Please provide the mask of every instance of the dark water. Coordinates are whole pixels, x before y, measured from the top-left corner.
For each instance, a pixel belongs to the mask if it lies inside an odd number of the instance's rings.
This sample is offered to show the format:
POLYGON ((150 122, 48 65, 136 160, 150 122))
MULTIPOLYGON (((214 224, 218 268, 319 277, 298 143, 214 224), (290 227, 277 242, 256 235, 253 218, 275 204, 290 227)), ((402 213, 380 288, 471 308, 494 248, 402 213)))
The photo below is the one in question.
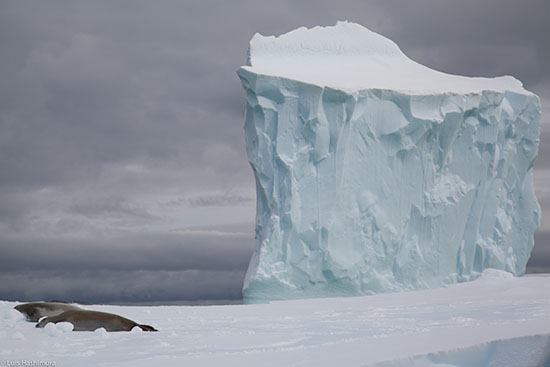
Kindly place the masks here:
POLYGON ((155 301, 133 302, 106 302, 100 303, 106 305, 135 306, 202 306, 225 305, 236 305, 243 304, 243 299, 229 299, 225 300, 221 300, 190 300, 168 301, 155 301))

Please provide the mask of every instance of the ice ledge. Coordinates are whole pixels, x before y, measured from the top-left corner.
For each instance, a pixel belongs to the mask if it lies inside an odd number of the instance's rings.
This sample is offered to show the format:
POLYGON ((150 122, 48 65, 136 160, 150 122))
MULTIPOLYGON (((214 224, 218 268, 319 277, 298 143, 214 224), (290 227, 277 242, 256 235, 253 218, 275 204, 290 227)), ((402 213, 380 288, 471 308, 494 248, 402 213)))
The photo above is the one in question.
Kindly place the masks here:
POLYGON ((489 366, 512 367, 541 367, 550 366, 550 334, 542 334, 515 338, 495 340, 477 345, 463 348, 454 349, 421 355, 403 359, 389 361, 367 365, 364 367, 484 367, 489 366))
POLYGON ((473 78, 448 74, 433 70, 408 58, 394 42, 358 24, 347 22, 339 22, 333 27, 316 27, 309 29, 302 27, 277 37, 271 36, 266 37, 259 34, 254 35, 249 46, 247 66, 240 68, 256 74, 281 77, 323 87, 328 87, 350 92, 368 89, 386 89, 399 91, 411 94, 468 93, 479 93, 483 91, 508 91, 523 94, 532 94, 524 89, 520 81, 511 76, 492 78, 473 78))

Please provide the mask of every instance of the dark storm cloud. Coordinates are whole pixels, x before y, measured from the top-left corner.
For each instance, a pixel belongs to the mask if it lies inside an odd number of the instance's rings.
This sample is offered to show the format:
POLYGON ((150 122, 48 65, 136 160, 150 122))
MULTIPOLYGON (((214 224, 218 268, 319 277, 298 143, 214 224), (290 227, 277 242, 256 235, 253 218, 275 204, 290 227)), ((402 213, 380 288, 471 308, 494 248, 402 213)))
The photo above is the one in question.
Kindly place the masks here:
POLYGON ((149 213, 144 209, 139 207, 132 203, 120 198, 108 198, 101 201, 96 201, 85 203, 74 204, 70 209, 72 212, 89 217, 114 216, 128 216, 141 218, 150 220, 155 219, 155 216, 149 213))
POLYGON ((546 35, 550 33, 550 2, 543 0, 511 1, 490 0, 481 2, 473 0, 459 1, 445 1, 423 0, 408 2, 392 0, 377 3, 386 13, 388 21, 384 28, 385 34, 389 36, 412 58, 439 70, 455 74, 474 76, 488 76, 513 75, 523 81, 528 88, 539 87, 540 81, 549 82, 550 75, 547 61, 550 50, 546 35))
POLYGON ((216 231, 211 228, 188 230, 178 233, 147 234, 143 235, 129 234, 92 239, 72 238, 19 238, 0 237, 0 293, 3 299, 18 300, 63 299, 89 302, 144 301, 154 301, 192 299, 237 299, 241 297, 241 289, 245 271, 254 247, 254 238, 249 226, 236 226, 249 229, 246 233, 216 231))
MULTIPOLYGON (((539 169, 541 170, 546 169, 550 169, 550 129, 541 131, 538 156, 535 162, 535 169, 539 169)), ((549 116, 545 118, 550 118, 549 116)))
POLYGON ((27 238, 20 236, 12 238, 6 236, 0 237, 0 272, 12 272, 21 269, 78 270, 212 270, 235 271, 245 269, 254 246, 254 232, 242 233, 211 231, 186 230, 179 233, 157 233, 116 235, 94 238, 66 238, 42 236, 38 238, 27 238))
MULTIPOLYGON (((236 231, 220 226, 185 232, 158 230, 171 218, 179 222, 177 228, 190 227, 189 217, 197 217, 200 223, 211 224, 213 209, 250 206, 255 184, 246 157, 243 132, 244 96, 235 70, 244 63, 248 42, 255 32, 278 35, 300 26, 331 25, 340 20, 356 21, 394 40, 410 57, 430 67, 450 73, 477 76, 515 75, 542 98, 543 110, 550 101, 549 49, 550 4, 547 0, 505 1, 376 0, 372 1, 212 1, 51 1, 0 2, 0 269, 0 298, 19 299, 144 300, 239 297, 242 280, 253 245, 253 224, 236 231)), ((535 174, 543 210, 550 206, 544 179, 550 169, 549 127, 543 127, 535 174)), ((545 231, 538 234, 530 266, 546 267, 550 243, 545 231)), ((550 126, 549 117, 542 115, 545 126, 550 126)), ((237 216, 229 209, 223 215, 237 216)))
POLYGON ((202 196, 194 197, 185 201, 192 207, 213 206, 221 206, 236 205, 236 204, 253 202, 256 199, 252 197, 247 197, 239 195, 210 195, 206 196, 202 196))
MULTIPOLYGON (((527 265, 526 273, 538 273, 542 272, 546 273, 550 273, 550 246, 546 245, 544 246, 536 246, 534 247, 529 261, 527 265)), ((535 234, 535 243, 546 244, 550 244, 550 231, 540 231, 535 234)))
POLYGON ((153 302, 158 303, 181 300, 237 300, 242 298, 242 284, 244 277, 244 271, 223 271, 219 270, 209 271, 185 270, 181 271, 145 270, 120 271, 114 270, 71 270, 67 271, 59 270, 30 270, 13 273, 0 273, 0 291, 4 300, 23 301, 52 300, 59 300, 89 303, 153 302))
MULTIPOLYGON (((145 3, 137 3, 134 12, 128 12, 122 7, 81 3, 54 8, 55 2, 47 5, 34 3, 30 6, 15 4, 4 5, 1 23, 8 42, 2 43, 3 55, 12 54, 10 46, 17 42, 18 58, 3 69, 2 77, 11 88, 3 88, 3 123, 2 164, 9 172, 2 180, 3 185, 30 185, 57 184, 88 179, 93 173, 98 174, 105 164, 137 161, 152 165, 174 162, 184 175, 207 165, 223 172, 247 170, 246 161, 237 160, 231 155, 220 156, 215 160, 204 151, 219 144, 242 153, 241 108, 232 107, 240 96, 234 72, 237 63, 224 69, 222 43, 214 38, 209 43, 196 36, 199 28, 190 9, 183 5, 172 12, 166 8, 162 13, 145 3), (41 17, 29 17, 28 10, 40 11, 41 17)), ((200 175, 188 175, 187 180, 207 183, 200 175)))

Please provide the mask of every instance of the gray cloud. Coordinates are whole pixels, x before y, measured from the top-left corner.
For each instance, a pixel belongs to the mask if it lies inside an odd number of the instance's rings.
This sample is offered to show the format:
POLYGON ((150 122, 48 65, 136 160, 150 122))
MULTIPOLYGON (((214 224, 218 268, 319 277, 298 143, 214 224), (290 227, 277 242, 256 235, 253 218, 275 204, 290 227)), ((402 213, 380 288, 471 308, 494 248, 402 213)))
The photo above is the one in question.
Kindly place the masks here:
POLYGON ((536 86, 543 80, 548 83, 550 77, 548 65, 545 61, 550 50, 545 35, 550 32, 550 4, 543 0, 529 0, 524 2, 491 0, 481 2, 469 0, 459 2, 424 0, 405 3, 391 0, 377 3, 385 12, 389 20, 383 28, 385 33, 397 42, 407 54, 416 60, 439 70, 456 74, 480 76, 514 75, 524 82, 530 89, 536 86))
POLYGON ((540 231, 535 233, 535 241, 537 245, 534 248, 529 261, 527 267, 526 273, 538 273, 542 272, 546 273, 550 273, 550 231, 540 231))
POLYGON ((253 232, 243 233, 233 233, 229 232, 184 230, 178 233, 156 233, 116 235, 87 239, 55 237, 26 238, 19 236, 15 238, 1 237, 0 250, 2 254, 0 261, 0 272, 12 272, 21 269, 32 269, 65 270, 69 269, 94 270, 210 270, 242 270, 246 268, 254 246, 253 232))
POLYGON ((112 270, 85 271, 79 270, 62 271, 46 270, 29 270, 20 272, 8 273, 0 273, 0 290, 3 299, 21 301, 46 300, 61 300, 85 303, 95 303, 148 302, 163 303, 168 301, 189 300, 238 300, 242 298, 242 282, 244 278, 244 271, 208 271, 186 270, 181 271, 143 270, 122 271, 112 270))
POLYGON ((237 299, 241 297, 241 289, 245 271, 254 247, 254 240, 250 225, 238 225, 228 229, 243 229, 247 232, 231 232, 215 230, 211 228, 188 230, 172 233, 123 234, 94 238, 20 238, 0 237, 0 293, 4 299, 19 300, 58 299, 69 299, 89 302, 96 301, 153 301, 187 299, 237 299))
POLYGON ((535 169, 550 169, 550 129, 546 130, 541 131, 538 156, 535 162, 535 169))
POLYGON ((94 218, 105 216, 124 217, 128 216, 135 217, 146 220, 153 220, 158 218, 148 212, 144 209, 124 199, 114 197, 116 198, 107 198, 101 201, 94 201, 76 204, 71 206, 70 210, 75 213, 94 218))
POLYGON ((200 196, 185 200, 186 203, 192 207, 211 206, 223 206, 234 205, 242 203, 248 203, 256 201, 254 197, 238 195, 230 194, 225 194, 223 195, 210 195, 200 196))
MULTIPOLYGON (((97 1, 92 2, 33 1, 0 3, 0 205, 0 268, 0 299, 52 298, 102 300, 220 298, 237 298, 253 243, 253 224, 236 231, 223 224, 252 221, 254 182, 246 156, 243 132, 244 96, 235 70, 244 63, 248 41, 255 32, 278 35, 300 26, 330 25, 345 19, 358 22, 393 39, 413 59, 444 72, 477 76, 514 75, 523 81, 526 87, 540 94, 545 112, 550 104, 549 46, 550 2, 543 0, 442 1, 422 0, 412 3, 394 0, 297 1, 218 1, 184 2, 172 0, 119 2, 97 1), (117 296, 124 289, 132 292, 117 296)), ((546 173, 550 167, 549 118, 543 114, 544 126, 535 176, 545 213, 548 207, 546 173)), ((546 253, 550 239, 539 231, 530 266, 543 267, 550 263, 546 253)))
MULTIPOLYGON (((180 10, 185 19, 174 19, 167 8, 160 19, 143 19, 149 10, 154 16, 155 10, 143 3, 137 3, 138 13, 128 13, 123 9, 83 4, 44 9, 39 3, 31 6, 12 5, 2 22, 12 36, 6 45, 26 41, 26 52, 20 52, 20 59, 1 73, 12 87, 10 93, 3 93, 6 100, 3 110, 8 120, 3 126, 10 138, 2 142, 2 164, 11 172, 1 181, 2 185, 57 185, 88 180, 93 174, 100 175, 107 165, 137 162, 148 167, 180 170, 179 180, 186 179, 187 184, 206 185, 212 182, 207 172, 201 172, 202 167, 221 172, 223 176, 239 181, 239 173, 248 169, 246 162, 235 158, 243 153, 240 111, 242 107, 229 109, 229 114, 222 108, 237 102, 240 90, 228 87, 237 80, 233 71, 219 66, 219 45, 204 43, 200 38, 187 36, 194 30, 185 20, 186 7, 180 10), (45 11, 34 20, 25 16, 28 10, 45 11), (51 25, 59 18, 64 18, 58 29, 51 25), (224 154, 212 157, 211 151, 224 154), (171 17, 175 23, 167 22, 171 17)), ((9 48, 3 54, 12 53, 9 48)))

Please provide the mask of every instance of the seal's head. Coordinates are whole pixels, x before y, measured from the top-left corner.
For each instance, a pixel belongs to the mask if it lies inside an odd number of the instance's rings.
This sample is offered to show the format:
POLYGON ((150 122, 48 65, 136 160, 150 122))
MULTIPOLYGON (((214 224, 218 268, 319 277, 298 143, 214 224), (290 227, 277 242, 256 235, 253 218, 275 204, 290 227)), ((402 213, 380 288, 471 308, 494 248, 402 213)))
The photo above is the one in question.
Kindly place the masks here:
POLYGON ((48 317, 57 315, 70 310, 81 310, 81 308, 75 305, 66 303, 58 302, 35 302, 31 303, 27 303, 15 306, 14 309, 20 312, 26 317, 27 321, 36 322, 43 317, 47 316, 48 317))

